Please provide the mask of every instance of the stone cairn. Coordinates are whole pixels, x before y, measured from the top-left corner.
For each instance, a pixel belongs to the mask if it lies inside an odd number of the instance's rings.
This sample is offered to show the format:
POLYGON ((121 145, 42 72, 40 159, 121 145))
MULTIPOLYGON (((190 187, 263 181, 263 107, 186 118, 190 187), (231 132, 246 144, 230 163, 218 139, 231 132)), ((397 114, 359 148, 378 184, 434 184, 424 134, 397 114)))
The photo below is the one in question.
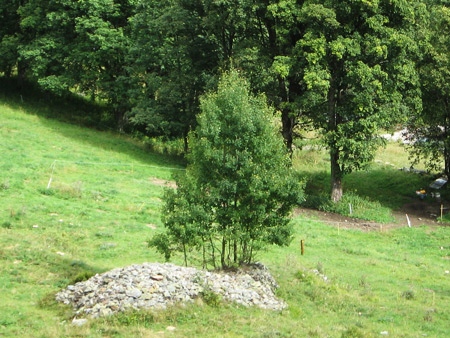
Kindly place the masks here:
POLYGON ((265 266, 259 263, 231 272, 211 272, 190 267, 182 267, 167 263, 143 263, 115 269, 102 274, 98 274, 85 281, 70 286, 56 294, 56 300, 65 304, 71 304, 75 311, 76 316, 90 316, 94 318, 132 309, 164 309, 168 306, 181 303, 191 302, 206 292, 212 292, 220 296, 223 300, 240 304, 247 307, 252 306, 273 310, 283 310, 288 306, 285 302, 276 298, 273 292, 279 287, 265 266))

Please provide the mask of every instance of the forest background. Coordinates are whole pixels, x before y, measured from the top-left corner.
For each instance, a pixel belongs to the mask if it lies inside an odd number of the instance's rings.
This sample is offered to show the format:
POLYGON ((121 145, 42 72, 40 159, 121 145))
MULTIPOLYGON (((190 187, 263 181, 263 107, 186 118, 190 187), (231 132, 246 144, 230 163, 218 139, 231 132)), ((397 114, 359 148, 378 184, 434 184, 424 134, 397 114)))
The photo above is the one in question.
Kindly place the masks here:
POLYGON ((0 29, 0 72, 6 77, 16 77, 18 86, 26 100, 26 83, 36 85, 46 91, 63 97, 73 93, 102 105, 104 109, 87 111, 81 106, 73 118, 81 123, 103 129, 111 128, 142 137, 158 137, 184 140, 184 151, 188 150, 188 131, 195 129, 201 95, 215 89, 220 76, 226 69, 235 68, 248 80, 253 93, 264 93, 279 115, 281 130, 288 150, 302 146, 302 138, 310 129, 321 135, 321 143, 329 152, 331 176, 331 199, 338 202, 343 195, 342 179, 346 174, 362 168, 373 159, 376 150, 385 143, 379 132, 407 126, 414 156, 427 158, 429 167, 438 166, 448 175, 450 168, 448 103, 449 51, 448 36, 450 17, 447 1, 422 0, 362 1, 302 1, 198 0, 142 1, 138 0, 28 1, 2 1, 0 8, 3 23, 0 29))

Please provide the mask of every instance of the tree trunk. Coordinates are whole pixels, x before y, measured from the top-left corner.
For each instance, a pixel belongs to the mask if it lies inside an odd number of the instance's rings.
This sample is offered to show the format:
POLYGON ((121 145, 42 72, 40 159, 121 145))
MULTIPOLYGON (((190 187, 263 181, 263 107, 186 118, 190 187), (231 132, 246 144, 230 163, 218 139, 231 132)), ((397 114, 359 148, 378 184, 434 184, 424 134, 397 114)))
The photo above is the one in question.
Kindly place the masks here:
POLYGON ((222 238, 222 244, 221 261, 221 266, 223 270, 226 266, 225 258, 226 252, 226 239, 224 238, 222 238))
POLYGON ((282 134, 287 148, 290 153, 292 154, 293 150, 293 131, 295 122, 293 117, 291 116, 290 115, 288 110, 283 108, 282 113, 282 134))
POLYGON ((123 111, 118 108, 114 110, 115 123, 116 121, 117 130, 122 133, 124 131, 125 121, 125 115, 123 111))
POLYGON ((450 150, 446 144, 444 144, 444 155, 443 153, 444 161, 444 173, 449 179, 450 177, 450 150))
POLYGON ((184 149, 183 150, 185 155, 187 154, 189 150, 188 134, 187 132, 183 134, 184 149))
MULTIPOLYGON (((331 175, 331 199, 334 203, 339 202, 342 197, 343 193, 342 182, 343 173, 340 166, 339 161, 339 150, 336 145, 336 141, 334 137, 329 145, 330 149, 331 175)), ((336 132, 338 126, 340 122, 340 118, 338 113, 336 111, 336 91, 335 85, 333 79, 330 82, 330 86, 327 99, 328 101, 328 119, 329 117, 328 126, 329 132, 336 132)))
POLYGON ((331 199, 334 203, 339 202, 342 197, 343 193, 342 180, 342 172, 340 166, 338 162, 339 156, 339 152, 335 149, 330 150, 331 170, 331 199))
POLYGON ((18 61, 18 65, 17 66, 18 70, 17 85, 19 90, 23 89, 24 84, 26 79, 26 66, 25 62, 21 61, 18 61))
POLYGON ((444 141, 444 149, 443 153, 444 161, 444 174, 448 177, 446 178, 450 178, 450 144, 449 135, 447 127, 449 124, 449 120, 447 117, 445 120, 444 133, 443 137, 444 141))

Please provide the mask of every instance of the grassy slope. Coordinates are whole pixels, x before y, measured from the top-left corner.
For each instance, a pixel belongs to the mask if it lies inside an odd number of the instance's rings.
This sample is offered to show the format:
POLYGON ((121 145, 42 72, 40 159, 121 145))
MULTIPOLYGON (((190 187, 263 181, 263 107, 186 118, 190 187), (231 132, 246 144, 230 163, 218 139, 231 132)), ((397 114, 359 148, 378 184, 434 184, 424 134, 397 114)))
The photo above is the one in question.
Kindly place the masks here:
MULTIPOLYGON (((185 309, 176 309, 156 314, 141 312, 92 321, 80 328, 69 325, 66 308, 55 306, 52 301, 53 294, 81 275, 104 271, 120 266, 147 261, 162 261, 160 257, 146 247, 145 240, 160 228, 159 211, 162 187, 152 184, 151 178, 170 179, 172 168, 180 168, 177 164, 155 154, 147 152, 129 140, 107 133, 100 133, 42 118, 33 111, 0 103, 0 148, 2 152, 0 187, 0 286, 3 295, 0 304, 0 336, 41 337, 130 337, 176 336, 183 337, 375 337, 388 330, 390 337, 447 337, 450 315, 450 273, 450 236, 448 229, 406 228, 388 232, 365 233, 360 231, 337 229, 312 219, 296 218, 296 237, 288 248, 276 248, 260 255, 260 260, 268 265, 280 284, 279 295, 289 303, 289 310, 279 314, 265 311, 229 306, 214 308, 199 304, 185 309), (299 239, 305 239, 306 255, 300 256, 299 239), (329 278, 327 283, 313 272, 316 268, 329 278), (177 327, 174 333, 165 329, 169 326, 177 327)), ((360 191, 365 186, 354 179, 352 189, 360 191)))
POLYGON ((152 178, 171 179, 171 168, 180 169, 178 165, 157 155, 145 152, 131 141, 106 133, 99 133, 22 112, 7 105, 0 105, 1 170, 0 191, 1 207, 0 211, 2 272, 0 276, 0 285, 7 290, 8 296, 0 305, 0 313, 8 313, 2 319, 6 327, 23 326, 36 314, 42 316, 41 311, 32 306, 47 293, 65 285, 80 272, 85 270, 102 271, 118 266, 155 259, 154 254, 146 248, 145 240, 151 235, 152 228, 160 226, 159 211, 163 187, 152 184, 152 178))

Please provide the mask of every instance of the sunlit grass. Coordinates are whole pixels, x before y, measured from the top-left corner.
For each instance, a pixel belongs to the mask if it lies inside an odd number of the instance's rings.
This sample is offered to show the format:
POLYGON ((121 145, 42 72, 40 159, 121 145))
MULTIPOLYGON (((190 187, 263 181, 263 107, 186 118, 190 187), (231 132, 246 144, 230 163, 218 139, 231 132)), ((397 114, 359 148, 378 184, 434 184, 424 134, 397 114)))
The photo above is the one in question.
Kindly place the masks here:
MULTIPOLYGON (((107 270, 136 263, 163 261, 162 257, 147 247, 147 240, 162 227, 160 216, 161 199, 164 186, 159 183, 170 179, 173 170, 183 170, 182 165, 172 158, 148 151, 146 147, 123 136, 80 128, 44 118, 39 113, 1 103, 0 108, 1 173, 0 184, 0 282, 2 297, 0 304, 0 336, 11 337, 311 337, 377 337, 386 331, 390 337, 445 337, 448 333, 450 293, 450 235, 447 228, 400 228, 395 230, 366 232, 331 226, 319 220, 298 216, 294 219, 295 233, 292 243, 286 247, 276 247, 259 254, 258 260, 267 265, 279 284, 278 295, 288 303, 289 309, 278 313, 228 304, 213 308, 200 301, 186 307, 177 307, 161 312, 134 312, 93 320, 81 327, 71 326, 71 309, 55 303, 54 294, 69 284, 107 270), (305 244, 304 256, 300 250, 300 240, 305 244)), ((375 163, 366 171, 350 175, 345 182, 348 195, 342 205, 342 213, 352 203, 355 213, 362 209, 362 217, 375 213, 384 214, 408 196, 421 176, 402 172, 384 163, 375 163)), ((300 170, 315 178, 308 183, 308 189, 328 192, 326 152, 308 151, 304 155, 296 154, 294 159, 300 170)))

